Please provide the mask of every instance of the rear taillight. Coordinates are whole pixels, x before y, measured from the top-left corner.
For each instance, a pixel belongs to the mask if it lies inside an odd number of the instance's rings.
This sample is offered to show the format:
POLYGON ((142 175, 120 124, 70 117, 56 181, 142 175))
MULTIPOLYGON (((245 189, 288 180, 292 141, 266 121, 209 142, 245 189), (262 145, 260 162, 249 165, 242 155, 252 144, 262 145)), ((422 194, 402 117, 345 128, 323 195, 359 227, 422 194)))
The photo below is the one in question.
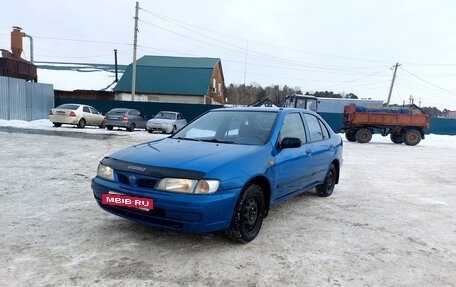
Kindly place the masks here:
POLYGON ((76 116, 75 112, 71 111, 69 115, 71 117, 76 117, 76 116))
POLYGON ((105 121, 107 118, 107 116, 105 114, 104 117, 105 121))
POLYGON ((122 119, 124 121, 128 121, 128 117, 124 115, 122 119))
POLYGON ((52 110, 50 110, 49 115, 53 115, 52 110))

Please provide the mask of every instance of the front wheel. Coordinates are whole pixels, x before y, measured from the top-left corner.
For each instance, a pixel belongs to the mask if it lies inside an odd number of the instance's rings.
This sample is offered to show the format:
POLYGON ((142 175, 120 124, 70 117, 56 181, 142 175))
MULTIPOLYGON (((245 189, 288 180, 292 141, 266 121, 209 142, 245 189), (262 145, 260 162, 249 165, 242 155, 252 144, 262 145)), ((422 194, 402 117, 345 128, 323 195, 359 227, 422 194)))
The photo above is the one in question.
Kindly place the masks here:
POLYGON ((372 134, 371 130, 370 130, 366 128, 363 128, 357 131, 355 136, 358 143, 369 143, 372 138, 372 134))
POLYGON ((54 127, 61 127, 62 123, 54 123, 56 122, 53 123, 54 127))
POLYGON ((322 197, 326 197, 330 196, 333 192, 336 183, 337 173, 336 169, 334 165, 335 164, 331 164, 330 168, 322 184, 318 185, 316 188, 317 194, 322 197))
POLYGON ((258 185, 252 184, 245 188, 241 194, 236 205, 232 218, 231 224, 229 228, 226 232, 227 237, 235 242, 246 243, 251 241, 256 238, 261 228, 266 209, 265 206, 263 190, 258 185))

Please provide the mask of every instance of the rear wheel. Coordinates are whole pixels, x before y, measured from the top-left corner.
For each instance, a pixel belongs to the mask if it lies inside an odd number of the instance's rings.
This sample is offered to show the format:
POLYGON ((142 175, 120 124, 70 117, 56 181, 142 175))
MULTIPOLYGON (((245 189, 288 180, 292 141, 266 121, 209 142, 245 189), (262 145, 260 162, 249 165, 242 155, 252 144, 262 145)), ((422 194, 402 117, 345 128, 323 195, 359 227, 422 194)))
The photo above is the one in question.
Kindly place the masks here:
POLYGON ((421 140, 421 135, 419 131, 415 129, 410 129, 408 130, 407 130, 403 138, 404 141, 406 145, 414 146, 418 144, 421 140))
POLYGON ((330 196, 333 192, 335 185, 337 176, 337 172, 335 167, 334 164, 331 164, 330 168, 322 184, 321 184, 316 187, 316 191, 318 195, 322 197, 326 197, 330 196))
POLYGON ((403 134, 399 132, 393 132, 392 134, 391 132, 390 138, 393 143, 398 144, 402 144, 404 142, 403 138, 403 134))
POLYGON ((62 123, 53 123, 54 127, 61 127, 62 123))
POLYGON ((372 138, 372 134, 371 130, 370 130, 366 128, 363 128, 357 131, 355 136, 358 143, 369 143, 372 138))
POLYGON ((133 132, 135 129, 135 125, 133 122, 128 129, 128 131, 133 132))
POLYGON ((107 130, 113 130, 113 126, 108 125, 107 127, 106 125, 107 130))
POLYGON ((84 118, 81 118, 77 125, 77 127, 82 129, 86 126, 86 122, 84 118))
POLYGON ((355 142, 356 140, 356 130, 350 129, 346 131, 345 134, 346 139, 351 142, 355 142))
POLYGON ((263 190, 257 185, 252 184, 252 185, 247 186, 241 194, 236 205, 232 218, 231 224, 229 228, 226 232, 227 237, 235 242, 244 243, 252 241, 258 234, 261 228, 266 209, 265 206, 263 190))

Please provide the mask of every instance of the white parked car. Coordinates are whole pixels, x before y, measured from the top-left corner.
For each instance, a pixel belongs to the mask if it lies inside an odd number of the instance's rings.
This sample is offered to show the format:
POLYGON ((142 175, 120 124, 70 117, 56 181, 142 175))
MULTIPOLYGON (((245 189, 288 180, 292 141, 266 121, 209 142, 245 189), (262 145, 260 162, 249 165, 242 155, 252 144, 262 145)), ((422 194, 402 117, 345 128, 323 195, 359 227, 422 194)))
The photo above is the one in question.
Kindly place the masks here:
POLYGON ((149 120, 146 125, 146 130, 150 133, 155 131, 169 133, 175 133, 187 124, 187 121, 180 112, 166 111, 160 111, 155 117, 149 120))
POLYGON ((49 119, 54 125, 55 127, 59 127, 63 124, 77 125, 78 128, 83 128, 86 126, 97 126, 101 127, 104 119, 103 115, 97 110, 91 106, 79 104, 64 104, 50 110, 49 119))

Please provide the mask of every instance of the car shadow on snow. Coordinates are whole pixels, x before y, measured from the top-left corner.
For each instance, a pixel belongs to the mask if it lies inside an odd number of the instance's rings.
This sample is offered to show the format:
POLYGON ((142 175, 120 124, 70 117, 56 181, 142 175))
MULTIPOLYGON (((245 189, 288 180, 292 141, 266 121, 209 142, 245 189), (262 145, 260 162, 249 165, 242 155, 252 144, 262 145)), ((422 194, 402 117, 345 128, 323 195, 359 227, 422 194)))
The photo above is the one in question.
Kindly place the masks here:
MULTIPOLYGON (((143 249, 145 245, 151 247, 159 247, 172 249, 177 247, 188 246, 192 248, 196 248, 200 247, 206 249, 211 246, 218 247, 227 245, 230 246, 238 244, 228 239, 225 235, 225 231, 219 231, 201 234, 197 233, 189 233, 164 229, 139 223, 125 219, 114 217, 108 215, 102 219, 103 221, 102 228, 96 232, 102 232, 104 237, 109 238, 114 234, 118 237, 123 237, 122 241, 139 243, 143 249)), ((278 225, 284 225, 288 224, 287 218, 290 216, 290 212, 297 211, 295 215, 300 216, 300 212, 308 210, 315 205, 315 201, 323 199, 317 195, 315 189, 312 189, 299 195, 279 203, 271 208, 268 215, 264 220, 262 229, 258 237, 255 241, 259 241, 262 236, 268 236, 267 232, 275 228, 270 225, 280 224, 278 225)))

